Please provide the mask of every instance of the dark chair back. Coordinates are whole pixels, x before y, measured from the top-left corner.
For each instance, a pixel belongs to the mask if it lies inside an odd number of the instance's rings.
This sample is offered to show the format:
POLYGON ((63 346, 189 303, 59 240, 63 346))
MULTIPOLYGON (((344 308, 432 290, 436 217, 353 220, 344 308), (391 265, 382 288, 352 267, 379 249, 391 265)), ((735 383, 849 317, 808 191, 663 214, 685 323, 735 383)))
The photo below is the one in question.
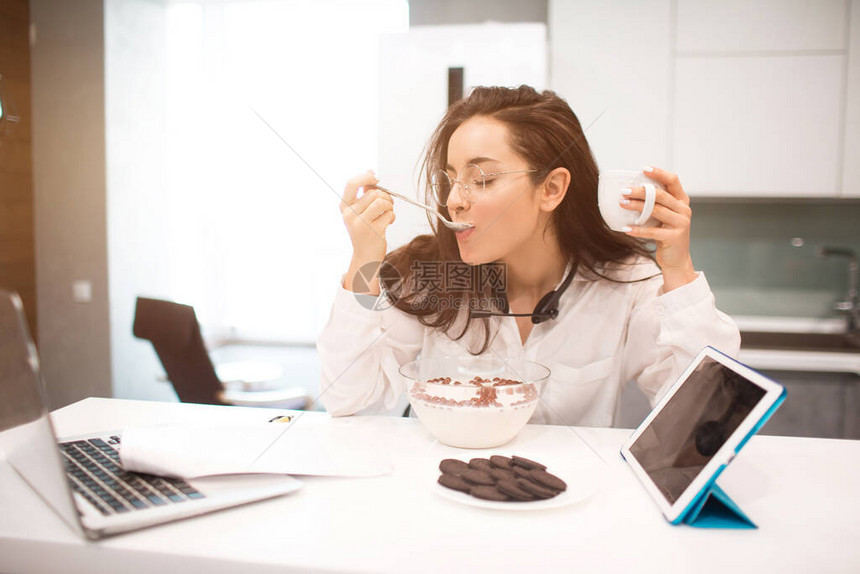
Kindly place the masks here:
POLYGON ((151 342, 175 391, 182 402, 210 404, 224 404, 217 396, 222 387, 204 343, 194 309, 190 306, 167 301, 139 297, 137 301, 133 329, 133 334, 137 337, 151 342))

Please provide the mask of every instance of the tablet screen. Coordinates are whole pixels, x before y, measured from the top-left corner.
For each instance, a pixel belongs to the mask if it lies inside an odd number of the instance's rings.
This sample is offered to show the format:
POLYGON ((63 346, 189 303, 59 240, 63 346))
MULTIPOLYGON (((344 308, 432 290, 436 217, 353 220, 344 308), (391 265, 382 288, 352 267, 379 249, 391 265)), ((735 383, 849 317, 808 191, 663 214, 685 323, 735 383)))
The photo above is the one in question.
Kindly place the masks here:
POLYGON ((669 503, 673 505, 766 393, 764 389, 709 356, 705 357, 630 447, 630 451, 669 503))

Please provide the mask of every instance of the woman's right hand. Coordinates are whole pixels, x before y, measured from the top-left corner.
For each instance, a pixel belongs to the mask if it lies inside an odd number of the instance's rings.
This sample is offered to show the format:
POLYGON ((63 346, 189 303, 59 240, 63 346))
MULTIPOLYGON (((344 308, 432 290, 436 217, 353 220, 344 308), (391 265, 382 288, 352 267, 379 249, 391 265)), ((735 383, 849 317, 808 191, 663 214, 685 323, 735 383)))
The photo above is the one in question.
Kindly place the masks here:
MULTIPOLYGON (((382 261, 387 251, 387 244, 385 234, 388 227, 395 219, 392 197, 380 190, 368 187, 379 182, 371 170, 351 178, 346 185, 340 207, 353 247, 353 255, 351 265, 344 282, 344 287, 352 291, 352 279, 355 273, 367 263, 382 261)), ((378 292, 378 284, 374 278, 372 291, 378 292)))

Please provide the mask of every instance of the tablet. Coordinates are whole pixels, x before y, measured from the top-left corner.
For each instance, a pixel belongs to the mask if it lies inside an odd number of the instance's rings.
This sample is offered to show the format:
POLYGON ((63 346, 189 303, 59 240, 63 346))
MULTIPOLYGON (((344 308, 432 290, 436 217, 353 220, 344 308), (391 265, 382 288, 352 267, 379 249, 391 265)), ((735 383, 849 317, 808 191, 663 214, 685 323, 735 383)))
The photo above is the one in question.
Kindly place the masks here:
POLYGON ((622 447, 621 453, 668 520, 674 524, 682 521, 688 509, 705 494, 725 467, 751 436, 756 433, 784 399, 787 392, 781 385, 714 349, 706 346, 672 386, 622 447))

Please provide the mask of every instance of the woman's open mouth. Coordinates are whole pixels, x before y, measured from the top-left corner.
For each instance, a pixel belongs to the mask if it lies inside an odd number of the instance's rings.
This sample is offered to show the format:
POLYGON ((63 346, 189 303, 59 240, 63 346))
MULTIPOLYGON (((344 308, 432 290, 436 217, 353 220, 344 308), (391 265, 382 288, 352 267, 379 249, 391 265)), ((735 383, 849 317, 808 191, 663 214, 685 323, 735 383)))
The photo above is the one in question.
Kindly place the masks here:
POLYGON ((474 232, 476 228, 474 226, 470 228, 463 231, 459 231, 455 234, 458 241, 463 241, 469 238, 474 232))

